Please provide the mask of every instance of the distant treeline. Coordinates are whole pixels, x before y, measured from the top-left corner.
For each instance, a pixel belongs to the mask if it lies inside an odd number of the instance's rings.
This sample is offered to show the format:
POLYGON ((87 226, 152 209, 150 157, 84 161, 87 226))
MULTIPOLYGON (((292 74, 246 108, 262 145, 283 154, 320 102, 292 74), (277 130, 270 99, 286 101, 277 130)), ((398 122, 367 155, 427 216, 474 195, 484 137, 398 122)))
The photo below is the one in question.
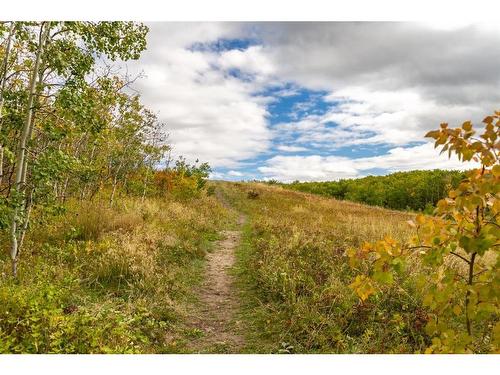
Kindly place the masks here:
POLYGON ((345 179, 337 181, 319 182, 295 182, 288 184, 283 184, 284 187, 300 191, 328 196, 338 199, 354 201, 394 209, 403 210, 430 211, 440 199, 444 198, 451 187, 456 187, 465 176, 465 172, 440 170, 399 172, 384 176, 372 176, 356 179, 345 179))

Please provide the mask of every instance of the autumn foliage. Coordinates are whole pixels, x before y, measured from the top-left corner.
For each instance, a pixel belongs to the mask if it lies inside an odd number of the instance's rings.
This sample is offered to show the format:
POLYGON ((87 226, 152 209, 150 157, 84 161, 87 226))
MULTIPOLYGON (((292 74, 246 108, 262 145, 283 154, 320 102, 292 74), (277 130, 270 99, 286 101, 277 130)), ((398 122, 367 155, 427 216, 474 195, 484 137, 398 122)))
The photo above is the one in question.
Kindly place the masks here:
POLYGON ((210 166, 206 162, 199 165, 197 160, 194 164, 187 163, 185 159, 181 157, 176 162, 174 167, 170 168, 168 167, 162 170, 155 172, 154 178, 154 182, 156 189, 158 195, 163 196, 170 194, 180 198, 186 198, 198 196, 204 187, 207 179, 211 170, 210 166))
POLYGON ((352 248, 347 251, 351 265, 358 273, 351 285, 361 300, 365 301, 375 294, 384 292, 388 286, 394 285, 411 258, 418 257, 429 275, 421 275, 418 287, 424 297, 422 303, 429 313, 425 330, 432 340, 426 352, 445 352, 449 353, 466 352, 498 352, 500 337, 499 308, 498 303, 500 278, 498 252, 500 232, 499 214, 500 170, 499 158, 500 154, 500 111, 483 119, 484 131, 478 136, 470 121, 464 122, 460 128, 451 129, 446 123, 441 124, 440 129, 429 132, 426 136, 435 139, 435 146, 451 155, 456 154, 460 160, 480 163, 482 167, 470 171, 456 189, 450 190, 447 197, 439 201, 433 216, 417 215, 415 219, 408 222, 414 228, 415 234, 409 243, 400 243, 389 237, 374 243, 366 243, 359 248, 352 248))

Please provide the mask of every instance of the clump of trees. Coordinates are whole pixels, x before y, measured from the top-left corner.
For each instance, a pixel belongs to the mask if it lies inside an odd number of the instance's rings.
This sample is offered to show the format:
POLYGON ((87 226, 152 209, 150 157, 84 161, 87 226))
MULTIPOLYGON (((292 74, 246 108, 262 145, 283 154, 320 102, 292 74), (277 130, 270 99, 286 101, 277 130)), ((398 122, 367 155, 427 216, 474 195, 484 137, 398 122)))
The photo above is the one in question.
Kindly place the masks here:
POLYGON ((358 179, 342 179, 338 181, 318 182, 294 182, 283 186, 294 190, 323 195, 343 200, 347 200, 399 210, 410 210, 431 212, 439 200, 445 197, 449 190, 456 187, 466 175, 463 171, 427 170, 421 171, 399 172, 384 176, 370 176, 358 179))
POLYGON ((15 276, 24 238, 30 225, 30 214, 34 208, 43 207, 48 212, 61 206, 67 198, 91 200, 101 191, 109 195, 109 204, 113 206, 117 190, 121 189, 144 196, 150 192, 156 166, 168 149, 162 127, 155 115, 141 104, 139 96, 126 90, 133 79, 122 74, 110 65, 115 60, 137 59, 146 47, 147 27, 140 23, 128 22, 45 22, 0 22, 0 230, 8 234, 12 271, 15 276))
POLYGON ((412 257, 418 256, 426 269, 426 275, 422 275, 418 288, 423 296, 422 302, 429 312, 425 331, 433 339, 426 352, 475 352, 479 351, 498 352, 500 342, 499 301, 500 259, 499 255, 500 237, 500 110, 483 120, 484 131, 478 136, 470 121, 464 122, 461 127, 453 129, 443 122, 439 130, 429 132, 426 136, 435 139, 435 146, 450 154, 455 154, 463 161, 473 161, 481 163, 482 167, 468 172, 463 180, 442 199, 438 203, 433 216, 417 215, 415 220, 408 222, 417 232, 409 243, 400 243, 389 237, 375 243, 366 243, 359 249, 353 248, 347 251, 351 265, 358 273, 351 286, 362 301, 384 291, 398 279, 412 257))
POLYGON ((199 160, 197 160, 192 164, 188 163, 181 155, 175 162, 173 166, 168 162, 165 168, 156 172, 155 171, 154 180, 157 194, 162 195, 170 194, 179 198, 189 198, 198 196, 206 185, 206 181, 211 171, 211 168, 207 162, 199 164, 199 160))

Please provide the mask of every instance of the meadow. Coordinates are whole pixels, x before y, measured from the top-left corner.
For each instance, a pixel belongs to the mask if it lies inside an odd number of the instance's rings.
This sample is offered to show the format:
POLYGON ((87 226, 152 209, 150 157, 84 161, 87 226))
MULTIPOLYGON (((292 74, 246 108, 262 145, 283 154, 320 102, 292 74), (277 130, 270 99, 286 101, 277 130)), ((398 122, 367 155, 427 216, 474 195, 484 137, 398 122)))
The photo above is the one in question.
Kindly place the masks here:
POLYGON ((423 329, 425 314, 419 303, 419 296, 413 287, 417 267, 408 271, 407 275, 381 298, 372 302, 360 304, 356 296, 348 287, 353 275, 348 264, 345 252, 349 246, 360 246, 364 241, 380 239, 388 234, 403 239, 410 235, 410 228, 405 222, 412 217, 410 214, 325 198, 313 195, 288 191, 282 188, 260 184, 224 184, 224 191, 236 207, 246 213, 250 219, 245 229, 245 241, 239 252, 239 267, 237 271, 242 285, 252 285, 245 289, 246 300, 251 301, 245 308, 252 334, 249 341, 254 343, 252 349, 258 352, 334 352, 338 353, 411 352, 426 347, 426 338, 423 329), (259 194, 257 199, 245 199, 249 189, 259 194))
MULTIPOLYGON (((415 254, 393 284, 382 287, 380 292, 365 301, 360 300, 350 285, 356 276, 347 256, 348 249, 361 247, 368 241, 375 241, 390 237, 404 242, 415 233, 407 221, 415 219, 415 214, 333 199, 260 183, 210 182, 201 195, 188 197, 169 196, 143 199, 119 195, 113 208, 107 205, 107 199, 84 203, 73 200, 67 201, 64 212, 50 216, 33 214, 33 227, 27 237, 17 279, 10 276, 10 263, 5 251, 0 259, 0 351, 4 353, 193 353, 191 343, 209 334, 189 324, 201 300, 197 292, 205 276, 207 254, 214 251, 215 241, 224 237, 222 230, 237 229, 236 217, 242 214, 246 222, 241 228, 242 238, 236 249, 236 264, 229 270, 240 307, 235 318, 240 323, 238 331, 246 341, 238 353, 423 353, 433 341, 425 326, 430 322, 429 310, 425 305, 426 284, 431 285, 432 273, 415 254)), ((490 352, 492 343, 490 334, 495 315, 477 327, 483 338, 475 343, 474 352, 490 352)), ((209 353, 232 352, 225 343, 202 350, 209 353)), ((447 259, 447 265, 457 268, 461 266, 453 259, 447 259)), ((452 324, 463 327, 463 320, 458 315, 452 324)))
MULTIPOLYGON (((361 247, 364 243, 389 237, 402 241, 414 235, 416 230, 406 221, 416 218, 414 214, 384 209, 351 202, 330 199, 311 194, 290 191, 281 187, 258 184, 226 183, 220 186, 236 208, 247 214, 249 219, 244 231, 244 241, 238 252, 239 261, 236 270, 242 292, 243 314, 248 326, 248 351, 266 353, 405 353, 423 352, 431 343, 431 336, 425 330, 430 319, 429 312, 423 301, 427 289, 431 287, 431 270, 423 265, 416 252, 391 285, 382 287, 382 292, 365 301, 361 301, 349 286, 355 277, 346 252, 350 248, 361 247), (250 191, 256 199, 248 199, 250 191)), ((475 352, 489 352, 491 343, 489 334, 496 319, 494 315, 479 328, 478 336, 484 338, 476 343, 475 352)), ((449 257, 446 262, 451 268, 459 268, 461 264, 449 257)), ((453 324, 463 327, 463 319, 455 315, 453 324)))
POLYGON ((183 324, 189 303, 194 299, 194 288, 202 277, 203 259, 213 240, 218 238, 218 231, 228 223, 230 215, 214 197, 203 196, 192 200, 172 199, 159 199, 121 198, 113 208, 108 207, 107 200, 90 203, 68 202, 65 213, 37 222, 35 211, 34 226, 27 238, 18 277, 12 279, 7 251, 2 251, 0 261, 0 353, 149 353, 182 352, 190 332, 183 324))

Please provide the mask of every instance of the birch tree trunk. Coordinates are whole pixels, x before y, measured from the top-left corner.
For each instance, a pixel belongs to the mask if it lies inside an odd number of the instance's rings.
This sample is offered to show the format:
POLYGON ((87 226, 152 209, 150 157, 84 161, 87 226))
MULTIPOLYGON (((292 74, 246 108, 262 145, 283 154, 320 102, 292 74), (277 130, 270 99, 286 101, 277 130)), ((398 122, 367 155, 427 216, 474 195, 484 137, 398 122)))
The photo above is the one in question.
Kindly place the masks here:
POLYGON ((148 181, 148 174, 149 170, 146 170, 145 175, 143 182, 143 190, 141 200, 142 204, 144 202, 146 194, 146 189, 148 181))
POLYGON ((120 167, 117 172, 113 179, 112 192, 110 196, 109 205, 111 207, 113 207, 114 201, 114 197, 115 195, 118 182, 118 173, 120 172, 121 166, 120 167))
MULTIPOLYGON (((26 170, 27 166, 26 159, 26 150, 27 142, 32 133, 35 113, 34 104, 38 82, 40 75, 40 67, 43 50, 49 34, 50 28, 50 22, 41 22, 38 47, 36 52, 34 64, 29 83, 29 93, 27 107, 27 113, 19 142, 19 145, 16 157, 15 178, 15 190, 22 200, 26 199, 24 192, 26 181, 26 170)), ((25 202, 18 202, 15 207, 12 218, 11 227, 11 248, 10 255, 12 263, 12 273, 15 278, 17 275, 17 267, 19 250, 18 237, 18 227, 21 223, 21 219, 25 216, 25 212, 26 206, 25 202)), ((27 227, 26 221, 21 228, 27 227)))
MULTIPOLYGON (((0 80, 1 83, 0 88, 0 134, 2 129, 2 125, 4 98, 4 93, 7 79, 8 61, 10 53, 12 38, 14 32, 15 22, 12 21, 10 27, 6 45, 5 53, 2 66, 2 70, 0 80)), ((4 149, 3 143, 0 138, 0 186, 2 185, 4 172, 3 171, 4 149)))

